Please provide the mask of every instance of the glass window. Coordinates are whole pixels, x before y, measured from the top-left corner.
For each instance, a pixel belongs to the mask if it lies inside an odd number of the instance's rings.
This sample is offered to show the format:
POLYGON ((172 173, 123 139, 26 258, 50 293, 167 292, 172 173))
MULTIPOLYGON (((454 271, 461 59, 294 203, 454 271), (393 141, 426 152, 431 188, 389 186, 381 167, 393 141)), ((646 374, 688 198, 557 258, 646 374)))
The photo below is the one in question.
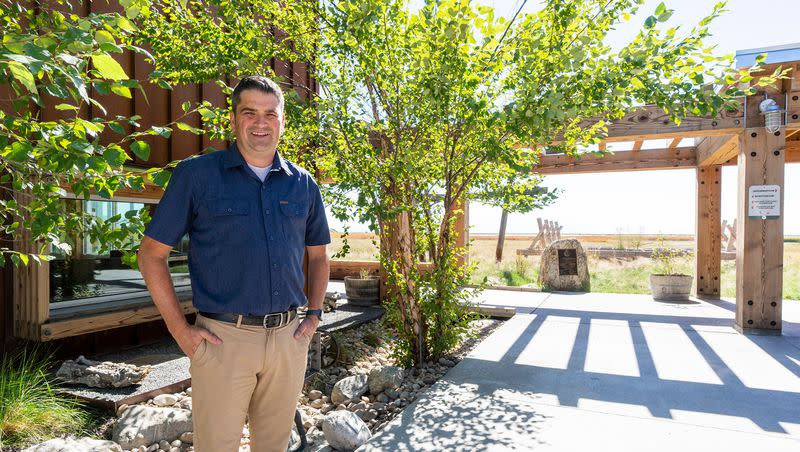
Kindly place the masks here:
MULTIPOLYGON (((77 237, 71 255, 54 252, 56 258, 50 262, 50 293, 51 303, 64 304, 78 300, 89 302, 102 302, 106 300, 118 300, 127 298, 148 297, 147 289, 140 272, 122 263, 122 252, 114 250, 105 254, 100 254, 98 246, 87 239, 77 237)), ((64 200, 75 203, 75 207, 94 214, 103 219, 108 219, 115 215, 121 215, 121 221, 125 221, 124 212, 143 209, 145 203, 131 202, 64 200)), ((185 236, 173 252, 168 261, 170 271, 176 291, 188 290, 190 286, 188 267, 188 236, 185 236)))

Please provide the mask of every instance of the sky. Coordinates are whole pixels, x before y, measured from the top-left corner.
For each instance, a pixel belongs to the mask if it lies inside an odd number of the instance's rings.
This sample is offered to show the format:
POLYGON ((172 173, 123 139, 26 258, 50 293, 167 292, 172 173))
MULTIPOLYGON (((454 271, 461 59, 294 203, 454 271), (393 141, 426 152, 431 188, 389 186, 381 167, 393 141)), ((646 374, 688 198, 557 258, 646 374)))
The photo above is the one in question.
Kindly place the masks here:
MULTIPOLYGON (((559 198, 548 207, 525 214, 509 214, 506 234, 535 234, 538 230, 536 217, 559 222, 563 227, 562 233, 599 234, 695 234, 696 178, 694 168, 679 170, 623 172, 545 176, 543 186, 561 190, 559 198)), ((729 0, 727 4, 727 11, 709 26, 713 35, 707 42, 716 45, 718 55, 732 54, 739 50, 759 48, 800 42, 800 29, 796 25, 796 19, 800 14, 800 0, 760 0, 756 9, 752 0, 729 0)), ((800 162, 785 166, 784 207, 784 235, 800 235, 800 209, 791 206, 800 206, 800 162)), ((676 10, 667 25, 677 26, 687 31, 711 11, 716 1, 708 0, 665 0, 666 7, 676 10)), ((653 12, 661 1, 647 0, 629 22, 622 24, 608 36, 607 44, 619 49, 635 36, 647 16, 653 12)), ((497 234, 502 210, 472 202, 470 206, 470 233, 497 234)), ((737 196, 737 170, 735 166, 726 166, 722 173, 722 219, 731 223, 736 216, 737 196)), ((510 18, 524 0, 484 0, 480 3, 495 7, 497 13, 510 18)), ((538 10, 542 2, 528 0, 522 12, 538 10)), ((366 226, 350 223, 350 232, 367 231, 366 226)), ((341 231, 341 225, 329 216, 330 227, 341 231)))

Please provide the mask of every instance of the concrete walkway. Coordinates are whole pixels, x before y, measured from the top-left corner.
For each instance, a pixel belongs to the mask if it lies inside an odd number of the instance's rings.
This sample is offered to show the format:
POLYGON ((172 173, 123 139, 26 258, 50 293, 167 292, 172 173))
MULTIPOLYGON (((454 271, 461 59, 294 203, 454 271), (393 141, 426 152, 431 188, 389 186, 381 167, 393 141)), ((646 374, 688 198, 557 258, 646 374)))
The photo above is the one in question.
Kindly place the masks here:
POLYGON ((537 293, 494 291, 484 293, 483 304, 516 309, 517 313, 360 450, 402 451, 433 450, 440 451, 519 450, 564 451, 800 451, 800 301, 784 302, 784 336, 744 336, 733 330, 734 300, 681 304, 656 302, 644 295, 537 293))

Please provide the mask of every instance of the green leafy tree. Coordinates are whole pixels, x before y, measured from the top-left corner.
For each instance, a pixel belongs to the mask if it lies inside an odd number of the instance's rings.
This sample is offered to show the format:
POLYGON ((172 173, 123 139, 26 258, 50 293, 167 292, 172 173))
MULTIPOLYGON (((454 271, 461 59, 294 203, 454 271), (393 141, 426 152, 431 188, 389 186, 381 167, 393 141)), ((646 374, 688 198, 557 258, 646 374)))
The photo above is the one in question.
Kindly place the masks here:
POLYGON ((0 243, 0 266, 9 257, 16 264, 28 264, 30 260, 50 259, 46 249, 51 245, 69 255, 78 237, 90 240, 103 252, 113 249, 128 250, 127 261, 132 262, 130 251, 137 247, 148 218, 147 209, 103 220, 63 200, 70 195, 87 200, 93 193, 108 199, 120 188, 141 190, 148 181, 164 187, 170 174, 160 168, 134 170, 125 165, 135 156, 147 160, 150 146, 140 138, 146 135, 170 136, 170 125, 141 129, 138 116, 125 117, 108 115, 102 102, 113 97, 131 98, 131 90, 142 89, 139 81, 130 79, 114 56, 126 51, 148 54, 130 42, 136 26, 124 16, 116 13, 91 14, 83 18, 71 12, 80 1, 59 0, 45 3, 13 2, 0 0, 0 29, 3 39, 0 51, 0 85, 9 85, 14 95, 0 113, 0 206, 0 231, 11 239, 0 243), (36 249, 26 246, 15 250, 10 242, 27 237, 36 249), (44 120, 41 113, 46 109, 62 113, 58 119, 44 120))
MULTIPOLYGON (((581 146, 599 142, 606 135, 608 123, 643 104, 657 104, 676 122, 689 115, 715 115, 746 93, 737 89, 736 81, 750 81, 749 73, 733 71, 730 57, 716 57, 706 43, 709 23, 723 11, 720 3, 694 28, 685 33, 676 28, 664 28, 672 12, 662 4, 646 19, 638 36, 617 52, 603 42, 613 27, 629 19, 642 0, 548 0, 537 13, 516 14, 510 19, 497 16, 492 8, 467 0, 429 0, 412 12, 402 0, 345 0, 285 2, 279 10, 268 0, 252 0, 245 3, 212 1, 210 9, 193 2, 163 1, 148 15, 145 40, 180 34, 181 45, 165 44, 154 50, 161 74, 179 74, 194 61, 202 61, 204 77, 220 77, 213 70, 272 74, 265 62, 278 54, 288 59, 310 61, 321 94, 287 118, 294 131, 288 149, 305 150, 304 161, 337 183, 325 189, 341 220, 355 217, 380 235, 380 258, 388 276, 389 318, 394 321, 404 345, 397 352, 401 360, 418 364, 446 353, 466 330, 462 307, 473 292, 461 290, 471 269, 459 265, 453 225, 462 200, 476 199, 511 208, 529 209, 544 201, 534 171, 540 153, 549 146, 576 156, 581 146), (194 35, 213 36, 217 45, 200 48, 190 45, 194 35), (423 273, 415 257, 428 250, 434 269, 423 273)), ((768 83, 780 75, 779 71, 761 82, 768 83)))

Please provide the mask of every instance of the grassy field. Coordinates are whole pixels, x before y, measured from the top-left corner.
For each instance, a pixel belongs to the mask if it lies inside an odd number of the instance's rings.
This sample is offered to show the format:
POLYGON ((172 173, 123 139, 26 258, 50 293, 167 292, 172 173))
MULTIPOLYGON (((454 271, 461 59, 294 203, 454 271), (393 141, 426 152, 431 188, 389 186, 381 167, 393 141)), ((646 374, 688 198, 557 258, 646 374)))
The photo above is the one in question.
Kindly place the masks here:
MULTIPOLYGON (((516 250, 527 247, 531 243, 532 237, 510 236, 505 241, 502 263, 495 263, 496 237, 473 235, 470 251, 470 260, 478 265, 472 280, 477 283, 488 279, 491 283, 514 286, 532 285, 536 288, 539 266, 539 256, 516 256, 516 250)), ((588 260, 592 292, 639 293, 645 294, 650 292, 648 279, 654 264, 647 258, 638 258, 633 260, 599 259, 596 254, 590 252, 588 260)), ((800 300, 800 238, 787 238, 784 244, 784 299, 800 300)), ((601 236, 578 236, 584 248, 604 247, 619 248, 653 248, 659 237, 637 235, 633 236, 617 235, 601 236)), ((348 240, 351 250, 345 260, 376 260, 377 247, 373 242, 372 236, 367 234, 354 234, 348 240)), ((723 296, 735 297, 735 260, 722 261, 721 286, 723 296)), ((668 236, 667 246, 679 248, 693 248, 692 236, 668 236)), ((680 260, 680 270, 691 275, 693 263, 690 257, 680 260)), ((331 248, 333 253, 342 248, 341 238, 334 238, 331 248)))

